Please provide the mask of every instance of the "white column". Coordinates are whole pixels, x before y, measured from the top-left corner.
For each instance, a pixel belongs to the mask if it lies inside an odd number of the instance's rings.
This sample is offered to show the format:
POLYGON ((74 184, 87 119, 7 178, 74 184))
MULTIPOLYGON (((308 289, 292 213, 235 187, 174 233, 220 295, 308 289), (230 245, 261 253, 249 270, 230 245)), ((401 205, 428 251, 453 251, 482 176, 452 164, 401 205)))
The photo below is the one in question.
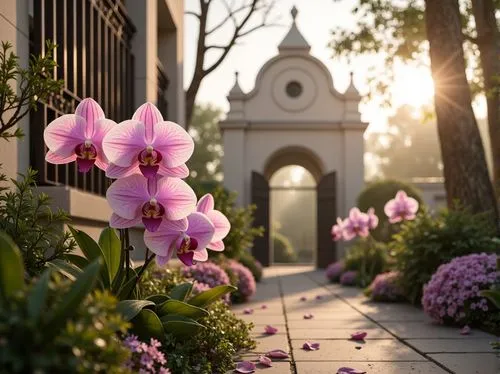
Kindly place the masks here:
POLYGON ((344 187, 344 215, 347 215, 350 209, 356 206, 358 196, 364 186, 364 138, 363 140, 364 127, 361 128, 353 126, 355 128, 344 128, 343 141, 344 139, 344 187))
POLYGON ((239 128, 237 129, 228 129, 224 130, 223 135, 224 154, 223 161, 224 185, 229 191, 233 191, 238 193, 236 202, 238 206, 243 206, 245 203, 246 188, 245 190, 245 164, 244 160, 245 154, 245 132, 243 128, 239 128))

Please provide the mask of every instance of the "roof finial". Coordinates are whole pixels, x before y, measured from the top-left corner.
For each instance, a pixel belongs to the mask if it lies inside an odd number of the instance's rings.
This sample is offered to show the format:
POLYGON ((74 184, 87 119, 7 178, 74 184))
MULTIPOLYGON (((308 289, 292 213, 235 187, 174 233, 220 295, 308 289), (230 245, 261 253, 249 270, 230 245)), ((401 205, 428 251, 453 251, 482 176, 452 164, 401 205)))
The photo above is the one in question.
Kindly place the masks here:
POLYGON ((244 93, 239 84, 239 72, 237 71, 235 71, 235 82, 232 88, 229 93, 229 96, 237 97, 243 95, 244 95, 244 93))
POLYGON ((298 11, 296 7, 294 5, 291 10, 291 13, 292 17, 294 23, 298 14, 298 11))

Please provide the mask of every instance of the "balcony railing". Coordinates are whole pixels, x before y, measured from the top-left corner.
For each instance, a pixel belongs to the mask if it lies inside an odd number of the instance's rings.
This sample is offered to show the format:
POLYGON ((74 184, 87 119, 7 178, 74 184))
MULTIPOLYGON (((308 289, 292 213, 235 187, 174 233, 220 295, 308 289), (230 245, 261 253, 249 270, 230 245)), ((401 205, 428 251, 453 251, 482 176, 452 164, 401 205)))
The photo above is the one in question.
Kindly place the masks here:
POLYGON ((43 133, 45 126, 60 115, 73 112, 81 99, 85 97, 92 97, 101 104, 106 116, 118 122, 131 117, 134 108, 133 99, 134 92, 133 83, 134 57, 129 46, 135 29, 128 16, 122 1, 102 0, 35 0, 33 4, 33 26, 30 31, 31 53, 36 55, 45 53, 45 40, 53 40, 58 46, 54 57, 58 65, 54 72, 54 78, 64 80, 64 87, 60 94, 52 97, 46 102, 39 102, 37 109, 30 114, 30 151, 31 165, 39 171, 39 185, 68 185, 94 194, 104 195, 107 187, 104 172, 94 167, 91 172, 84 174, 78 173, 74 163, 65 165, 53 165, 45 162, 46 147, 44 146, 43 133))
POLYGON ((165 119, 168 119, 168 107, 167 92, 169 85, 169 79, 162 64, 159 60, 157 63, 158 80, 157 93, 157 100, 158 108, 165 119))

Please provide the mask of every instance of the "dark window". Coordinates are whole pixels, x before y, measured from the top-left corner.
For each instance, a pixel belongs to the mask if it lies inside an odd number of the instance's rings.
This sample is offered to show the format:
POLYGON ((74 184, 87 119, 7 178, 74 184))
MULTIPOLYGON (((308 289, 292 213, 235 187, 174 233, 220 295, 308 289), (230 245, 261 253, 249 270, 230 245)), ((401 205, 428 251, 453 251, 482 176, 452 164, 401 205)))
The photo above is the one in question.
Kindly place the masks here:
POLYGON ((44 161, 46 150, 43 139, 43 131, 45 126, 60 115, 73 112, 83 97, 92 97, 101 105, 107 117, 119 122, 132 116, 134 106, 134 92, 133 83, 134 57, 129 46, 135 29, 128 16, 123 1, 116 0, 34 0, 32 29, 30 30, 31 52, 36 55, 45 53, 45 40, 51 40, 59 46, 54 56, 58 65, 53 74, 55 78, 64 80, 64 88, 60 93, 37 105, 37 110, 30 113, 30 151, 31 165, 39 171, 38 179, 39 185, 66 185, 104 196, 107 186, 104 172, 95 167, 89 173, 83 174, 77 172, 75 163, 60 165, 49 164, 44 161))
POLYGON ((301 84, 297 81, 290 81, 286 86, 286 92, 288 96, 292 98, 296 98, 300 96, 302 94, 303 88, 301 84))

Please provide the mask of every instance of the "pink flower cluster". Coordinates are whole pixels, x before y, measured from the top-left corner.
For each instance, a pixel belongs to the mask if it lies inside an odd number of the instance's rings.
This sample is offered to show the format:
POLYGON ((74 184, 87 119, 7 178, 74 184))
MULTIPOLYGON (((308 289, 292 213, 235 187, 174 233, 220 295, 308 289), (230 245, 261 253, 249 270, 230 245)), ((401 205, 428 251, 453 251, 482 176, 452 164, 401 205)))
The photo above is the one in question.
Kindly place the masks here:
POLYGON ((355 285, 357 281, 358 277, 358 272, 356 271, 345 271, 340 277, 340 282, 342 285, 349 286, 355 285))
POLYGON ((226 285, 230 284, 230 280, 228 275, 221 267, 216 264, 212 262, 208 261, 209 262, 199 263, 190 267, 184 267, 182 271, 184 276, 196 280, 197 282, 205 284, 212 288, 219 285, 226 285))
POLYGON ((371 294, 371 298, 376 301, 395 301, 400 300, 404 297, 402 289, 399 285, 400 273, 396 271, 392 271, 390 272, 382 273, 377 275, 370 285, 369 290, 371 294))
POLYGON ((228 271, 232 272, 238 279, 237 288, 243 299, 245 301, 252 297, 256 291, 256 283, 252 273, 249 269, 240 263, 233 260, 228 260, 228 271))
POLYGON ((111 227, 122 229, 143 224, 146 229, 144 240, 149 249, 156 254, 157 263, 163 265, 175 254, 188 267, 198 261, 206 261, 208 257, 207 248, 216 251, 224 251, 222 240, 230 231, 230 223, 222 213, 214 209, 213 197, 209 194, 202 197, 197 204, 195 193, 182 179, 190 175, 186 163, 193 153, 194 141, 180 125, 164 120, 159 110, 152 103, 145 103, 137 109, 132 118, 118 124, 106 118, 102 108, 92 98, 86 98, 78 105, 74 114, 63 115, 50 123, 44 131, 44 139, 48 149, 46 161, 56 164, 64 164, 75 161, 80 172, 88 172, 95 165, 106 172, 107 177, 117 179, 109 188, 106 195, 113 212, 110 222, 111 227))
POLYGON ((441 322, 473 323, 481 320, 489 308, 487 299, 480 295, 480 291, 489 288, 495 281, 499 273, 496 268, 496 255, 482 253, 459 257, 446 264, 441 265, 431 279, 424 287, 422 301, 425 312, 435 320, 441 322))
POLYGON ((140 341, 136 335, 127 335, 123 341, 123 343, 131 352, 131 357, 125 364, 126 368, 133 372, 137 372, 145 374, 151 374, 155 373, 162 374, 169 374, 171 373, 169 369, 165 367, 167 360, 163 352, 160 351, 161 343, 152 337, 149 344, 140 341))
POLYGON ((191 293, 194 297, 195 296, 206 291, 210 290, 212 287, 211 288, 208 284, 200 282, 195 282, 194 281, 193 286, 191 293))
POLYGON ((348 241, 358 236, 361 237, 367 237, 370 231, 377 227, 379 220, 375 213, 373 208, 371 208, 365 213, 362 212, 356 207, 350 210, 348 218, 342 220, 339 216, 337 219, 337 224, 334 225, 331 230, 332 239, 335 241, 343 240, 348 241))
POLYGON ((338 282, 340 279, 340 277, 345 270, 345 265, 344 261, 340 260, 330 264, 327 268, 326 271, 326 277, 332 282, 338 282))

